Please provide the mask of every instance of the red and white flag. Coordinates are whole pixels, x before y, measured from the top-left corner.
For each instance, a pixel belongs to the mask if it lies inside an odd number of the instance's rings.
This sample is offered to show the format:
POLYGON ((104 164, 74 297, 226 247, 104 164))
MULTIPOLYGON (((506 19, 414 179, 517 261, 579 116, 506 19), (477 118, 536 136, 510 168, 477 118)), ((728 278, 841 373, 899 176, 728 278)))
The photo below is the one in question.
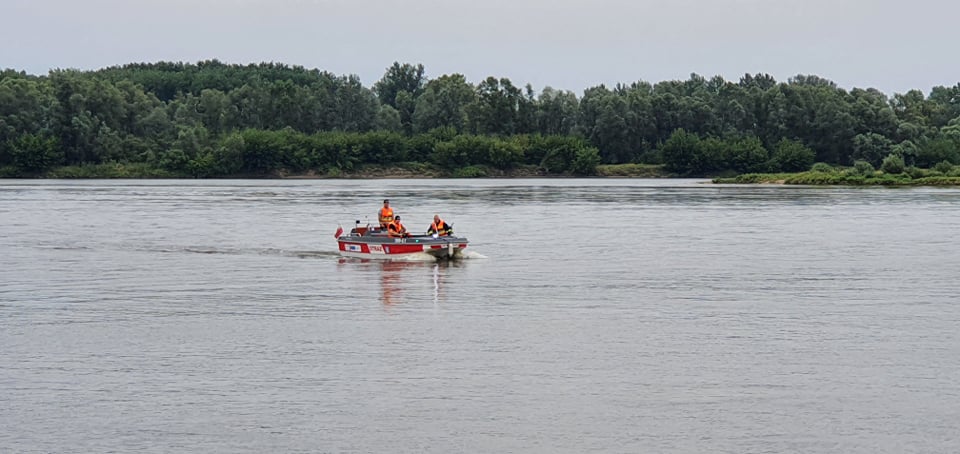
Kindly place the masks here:
POLYGON ((338 227, 334 236, 336 237, 334 238, 339 238, 342 234, 343 233, 343 229, 341 225, 338 225, 338 227))

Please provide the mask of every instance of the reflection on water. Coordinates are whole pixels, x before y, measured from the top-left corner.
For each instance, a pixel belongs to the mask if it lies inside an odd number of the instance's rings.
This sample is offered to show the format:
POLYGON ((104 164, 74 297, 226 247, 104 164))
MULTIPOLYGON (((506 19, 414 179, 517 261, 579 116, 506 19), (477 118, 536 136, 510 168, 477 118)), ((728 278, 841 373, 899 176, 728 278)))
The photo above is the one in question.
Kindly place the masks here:
POLYGON ((390 306, 403 303, 406 298, 410 298, 413 294, 420 298, 429 289, 432 293, 432 301, 436 304, 441 302, 444 296, 443 287, 447 270, 452 267, 456 268, 464 266, 464 261, 437 260, 430 257, 430 261, 420 260, 377 260, 350 258, 341 258, 337 261, 342 272, 355 273, 362 270, 366 274, 373 274, 379 278, 381 300, 384 306, 390 306))

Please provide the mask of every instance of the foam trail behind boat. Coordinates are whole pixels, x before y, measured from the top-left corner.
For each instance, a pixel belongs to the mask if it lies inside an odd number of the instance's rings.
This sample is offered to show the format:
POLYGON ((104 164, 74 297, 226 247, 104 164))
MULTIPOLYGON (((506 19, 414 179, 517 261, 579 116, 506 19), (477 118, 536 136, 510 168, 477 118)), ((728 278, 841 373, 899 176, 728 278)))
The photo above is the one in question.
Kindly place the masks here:
POLYGON ((419 252, 421 253, 405 254, 401 256, 394 257, 390 257, 389 260, 397 261, 412 262, 430 262, 438 260, 433 256, 425 252, 419 252))

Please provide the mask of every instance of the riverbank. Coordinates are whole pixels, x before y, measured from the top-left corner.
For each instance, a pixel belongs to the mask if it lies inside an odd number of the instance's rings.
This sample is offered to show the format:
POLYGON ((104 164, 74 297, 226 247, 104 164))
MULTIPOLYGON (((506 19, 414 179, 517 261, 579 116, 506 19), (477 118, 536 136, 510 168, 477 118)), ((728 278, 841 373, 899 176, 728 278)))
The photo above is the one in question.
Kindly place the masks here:
MULTIPOLYGON (((951 169, 946 172, 930 169, 909 169, 903 173, 893 174, 876 171, 859 172, 853 169, 832 169, 791 173, 752 173, 729 177, 718 177, 711 180, 714 184, 764 184, 838 186, 960 186, 960 173, 951 169)), ((421 179, 445 178, 566 178, 574 175, 550 173, 538 166, 520 166, 505 171, 484 166, 469 166, 453 170, 446 170, 431 164, 417 163, 402 163, 393 166, 368 165, 349 171, 335 169, 325 172, 311 171, 300 173, 279 171, 266 174, 237 174, 216 178, 221 179, 421 179)), ((55 168, 42 174, 26 175, 5 172, 0 167, 0 178, 93 179, 176 179, 205 178, 201 176, 172 172, 142 164, 107 163, 76 166, 67 166, 55 168)), ((662 165, 636 164, 620 164, 616 165, 598 165, 592 177, 599 178, 676 178, 681 176, 665 171, 662 165)))
MULTIPOLYGON (((541 178, 572 177, 565 173, 551 173, 538 166, 520 166, 507 170, 496 169, 486 166, 469 166, 451 170, 443 169, 435 165, 422 163, 402 163, 397 165, 386 166, 380 165, 366 165, 353 170, 332 169, 324 172, 313 170, 299 173, 295 172, 278 171, 265 174, 237 174, 216 178, 263 179, 387 179, 446 178, 541 178)), ((204 176, 173 172, 140 163, 108 163, 74 166, 64 166, 55 168, 40 174, 23 174, 15 172, 9 168, 0 168, 0 178, 96 179, 141 179, 164 178, 204 178, 204 176)), ((593 177, 626 178, 668 178, 678 176, 665 171, 661 165, 636 164, 598 165, 593 177)))
POLYGON ((744 174, 729 178, 716 178, 711 181, 717 184, 776 184, 799 185, 840 186, 953 186, 960 185, 960 176, 955 175, 951 172, 947 174, 932 170, 917 169, 909 173, 889 174, 878 171, 861 174, 844 171, 834 171, 830 172, 812 171, 796 173, 776 173, 764 174, 760 173, 744 174))

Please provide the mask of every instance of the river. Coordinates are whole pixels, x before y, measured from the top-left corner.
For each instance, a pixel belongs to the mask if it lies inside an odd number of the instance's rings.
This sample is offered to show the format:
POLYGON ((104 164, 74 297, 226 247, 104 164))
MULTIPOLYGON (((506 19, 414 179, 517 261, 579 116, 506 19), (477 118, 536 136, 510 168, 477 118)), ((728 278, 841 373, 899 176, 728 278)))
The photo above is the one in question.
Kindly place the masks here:
POLYGON ((695 180, 578 179, 483 180, 0 180, 0 452, 408 452, 945 453, 960 450, 960 241, 960 189, 718 186, 695 180), (455 263, 366 262, 338 258, 333 234, 337 226, 371 221, 386 197, 411 230, 425 230, 437 212, 471 241, 469 258, 455 263))

